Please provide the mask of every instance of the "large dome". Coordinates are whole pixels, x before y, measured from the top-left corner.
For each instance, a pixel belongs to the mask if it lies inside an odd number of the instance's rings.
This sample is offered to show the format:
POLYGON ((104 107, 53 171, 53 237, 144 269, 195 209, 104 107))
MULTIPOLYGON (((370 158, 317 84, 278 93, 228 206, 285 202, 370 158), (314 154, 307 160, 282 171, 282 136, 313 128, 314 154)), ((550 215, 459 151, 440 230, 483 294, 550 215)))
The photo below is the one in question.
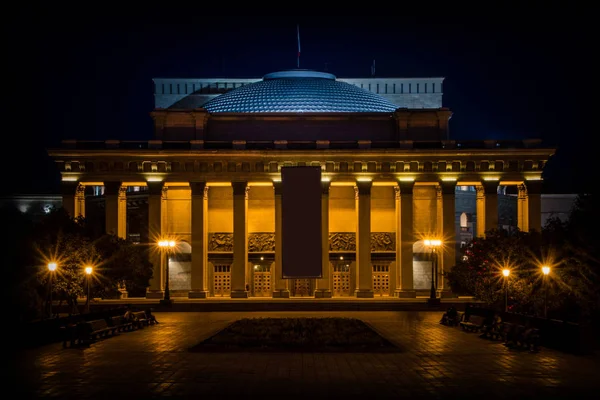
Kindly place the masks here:
POLYGON ((394 112, 398 107, 383 97, 348 83, 337 81, 334 75, 327 73, 305 70, 290 70, 266 74, 261 81, 249 84, 235 89, 216 97, 201 106, 211 113, 284 113, 288 112, 297 113, 305 112, 310 113, 361 112, 387 113, 394 112))

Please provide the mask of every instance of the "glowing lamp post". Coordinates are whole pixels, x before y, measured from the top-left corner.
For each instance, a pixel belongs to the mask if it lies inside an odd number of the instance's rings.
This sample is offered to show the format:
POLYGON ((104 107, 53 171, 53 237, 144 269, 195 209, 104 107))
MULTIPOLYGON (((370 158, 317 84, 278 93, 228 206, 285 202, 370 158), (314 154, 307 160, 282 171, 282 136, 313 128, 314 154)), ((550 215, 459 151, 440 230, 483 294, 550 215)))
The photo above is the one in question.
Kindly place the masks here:
POLYGON ((510 270, 508 269, 503 269, 502 272, 505 282, 505 312, 509 311, 508 310, 508 278, 510 274, 510 270))
POLYGON ((93 272, 93 267, 91 266, 87 266, 85 267, 86 279, 87 291, 86 312, 89 313, 90 311, 90 285, 91 275, 93 272))
POLYGON ((543 278, 544 288, 544 318, 547 318, 547 305, 548 287, 547 278, 550 272, 550 267, 548 266, 542 266, 542 272, 544 276, 543 278))
POLYGON ((55 262, 51 262, 47 264, 47 267, 49 271, 49 310, 50 318, 54 317, 53 316, 53 302, 52 298, 53 282, 53 278, 54 272, 57 268, 57 263, 55 262))
POLYGON ((437 274, 438 270, 437 263, 438 259, 437 250, 442 244, 441 240, 424 240, 424 244, 427 248, 431 248, 432 252, 431 275, 432 273, 431 282, 430 297, 427 301, 431 304, 439 304, 439 299, 437 299, 437 274))
POLYGON ((169 284, 169 267, 168 262, 169 264, 168 256, 169 252, 173 250, 176 245, 176 242, 172 240, 162 240, 157 243, 161 251, 167 257, 161 257, 161 259, 165 258, 165 280, 164 297, 161 301, 161 304, 171 305, 170 293, 169 284))

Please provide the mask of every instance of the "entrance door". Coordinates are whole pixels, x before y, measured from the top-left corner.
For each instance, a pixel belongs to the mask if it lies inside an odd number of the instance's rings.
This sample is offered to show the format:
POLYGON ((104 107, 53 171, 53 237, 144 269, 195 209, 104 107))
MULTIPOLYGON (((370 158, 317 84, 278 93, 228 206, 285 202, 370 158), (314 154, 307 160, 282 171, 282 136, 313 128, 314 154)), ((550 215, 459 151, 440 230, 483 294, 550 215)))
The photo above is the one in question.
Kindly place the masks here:
POLYGON ((294 296, 309 296, 310 294, 310 279, 295 279, 294 282, 294 296))
POLYGON ((214 267, 214 275, 213 284, 214 296, 218 296, 222 297, 226 296, 230 296, 231 290, 231 265, 227 264, 215 264, 214 267))
POLYGON ((333 296, 351 296, 350 283, 350 264, 345 263, 341 262, 333 262, 333 296))
POLYGON ((374 295, 385 296, 389 296, 389 264, 373 264, 372 268, 373 268, 372 276, 373 282, 373 287, 374 295))
POLYGON ((253 291, 252 295, 258 297, 272 297, 270 264, 254 264, 253 287, 253 291))

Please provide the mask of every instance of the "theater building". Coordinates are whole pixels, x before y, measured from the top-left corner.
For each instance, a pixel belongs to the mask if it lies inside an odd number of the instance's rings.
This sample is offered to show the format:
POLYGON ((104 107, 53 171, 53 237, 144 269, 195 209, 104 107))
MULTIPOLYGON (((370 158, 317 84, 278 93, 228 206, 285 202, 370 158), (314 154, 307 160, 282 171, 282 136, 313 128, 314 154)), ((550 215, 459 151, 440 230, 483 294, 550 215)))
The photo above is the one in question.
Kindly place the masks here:
POLYGON ((86 202, 95 194, 102 198, 106 231, 124 238, 132 231, 132 219, 128 217, 128 202, 138 201, 144 219, 135 223, 154 265, 154 276, 147 291, 147 298, 162 298, 167 272, 173 297, 288 297, 292 296, 337 297, 411 297, 428 294, 434 277, 438 296, 453 296, 441 275, 454 265, 463 227, 472 229, 477 237, 499 226, 498 193, 510 186, 518 193, 516 223, 522 231, 541 230, 541 172, 554 149, 541 147, 539 139, 507 142, 491 140, 464 142, 451 139, 448 126, 452 111, 442 106, 443 78, 385 78, 341 79, 329 73, 305 70, 287 70, 268 74, 259 79, 155 79, 154 138, 139 143, 111 139, 101 142, 63 141, 62 147, 47 150, 60 169, 62 180, 62 204, 72 216, 86 215, 86 202), (321 278, 282 279, 282 219, 281 168, 312 165, 321 169, 321 200, 322 274, 321 278), (457 193, 467 190, 476 192, 476 213, 468 217, 455 209, 457 193), (178 245, 165 261, 155 244, 162 238, 173 238, 178 245), (443 242, 437 253, 437 272, 432 272, 432 247, 425 245, 430 238, 443 242))

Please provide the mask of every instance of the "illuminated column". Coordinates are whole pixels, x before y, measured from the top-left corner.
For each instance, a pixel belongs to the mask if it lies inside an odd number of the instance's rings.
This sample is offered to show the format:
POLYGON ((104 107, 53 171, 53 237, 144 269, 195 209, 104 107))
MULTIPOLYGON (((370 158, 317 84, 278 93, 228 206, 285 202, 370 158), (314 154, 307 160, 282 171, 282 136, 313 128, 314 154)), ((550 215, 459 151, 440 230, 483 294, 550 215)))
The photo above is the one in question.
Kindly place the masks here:
POLYGON ((273 298, 290 298, 290 293, 288 287, 288 281, 282 278, 282 186, 281 181, 273 182, 275 207, 275 266, 274 287, 273 298))
POLYGON ((455 204, 455 194, 456 182, 442 181, 440 185, 442 201, 442 227, 441 225, 442 234, 441 238, 442 242, 442 247, 438 252, 438 273, 437 280, 439 283, 438 290, 443 291, 445 287, 443 273, 451 268, 455 265, 456 251, 456 230, 455 225, 456 221, 455 204))
POLYGON ((413 250, 414 238, 413 215, 413 193, 414 181, 400 181, 398 185, 399 187, 399 199, 397 203, 397 213, 398 219, 397 232, 396 259, 401 261, 398 269, 399 275, 399 287, 396 291, 397 297, 411 298, 417 297, 415 292, 413 282, 413 250))
POLYGON ((76 189, 74 207, 74 216, 77 217, 82 216, 80 217, 85 217, 85 187, 83 184, 79 184, 76 189))
POLYGON ((156 298, 163 299, 162 289, 163 273, 161 254, 157 247, 157 243, 162 236, 162 200, 163 186, 162 182, 148 182, 148 239, 150 244, 150 248, 148 252, 149 260, 153 266, 153 277, 150 281, 150 285, 147 291, 146 298, 156 298))
POLYGON ((68 215, 72 217, 76 217, 76 200, 75 202, 76 191, 80 185, 76 182, 64 181, 61 184, 62 206, 68 214, 68 215))
POLYGON ((526 183, 528 202, 528 225, 529 231, 534 231, 541 232, 542 227, 541 224, 541 201, 542 181, 539 180, 533 181, 527 181, 526 183))
POLYGON ((374 297, 372 284, 371 245, 370 241, 371 209, 371 192, 372 182, 368 181, 359 181, 355 184, 358 198, 357 205, 357 213, 356 256, 358 274, 357 279, 356 297, 363 298, 370 298, 374 297))
POLYGON ((208 192, 209 188, 205 182, 190 182, 192 194, 191 207, 192 229, 192 239, 191 286, 191 290, 188 294, 188 298, 206 298, 208 295, 207 280, 208 264, 208 238, 207 234, 208 228, 208 192))
POLYGON ((476 202, 477 206, 477 237, 484 237, 486 231, 493 229, 497 229, 498 225, 498 197, 497 193, 498 187, 498 181, 485 181, 476 186, 477 196, 476 202))
POLYGON ((246 277, 248 246, 248 226, 247 222, 248 206, 248 191, 249 187, 247 182, 232 182, 233 195, 233 264, 231 274, 231 298, 248 298, 248 293, 246 290, 246 277))
POLYGON ((322 212, 321 220, 322 256, 322 279, 317 279, 317 289, 315 292, 315 298, 332 298, 330 263, 329 260, 329 196, 330 182, 322 182, 321 212, 322 212))
POLYGON ((113 234, 124 239, 126 238, 126 187, 122 186, 121 182, 105 182, 104 186, 105 202, 105 230, 107 234, 113 234))
POLYGON ((520 184, 516 186, 518 191, 517 204, 517 225, 520 230, 524 232, 529 232, 529 219, 528 214, 529 210, 528 201, 528 192, 527 188, 524 184, 520 184))

